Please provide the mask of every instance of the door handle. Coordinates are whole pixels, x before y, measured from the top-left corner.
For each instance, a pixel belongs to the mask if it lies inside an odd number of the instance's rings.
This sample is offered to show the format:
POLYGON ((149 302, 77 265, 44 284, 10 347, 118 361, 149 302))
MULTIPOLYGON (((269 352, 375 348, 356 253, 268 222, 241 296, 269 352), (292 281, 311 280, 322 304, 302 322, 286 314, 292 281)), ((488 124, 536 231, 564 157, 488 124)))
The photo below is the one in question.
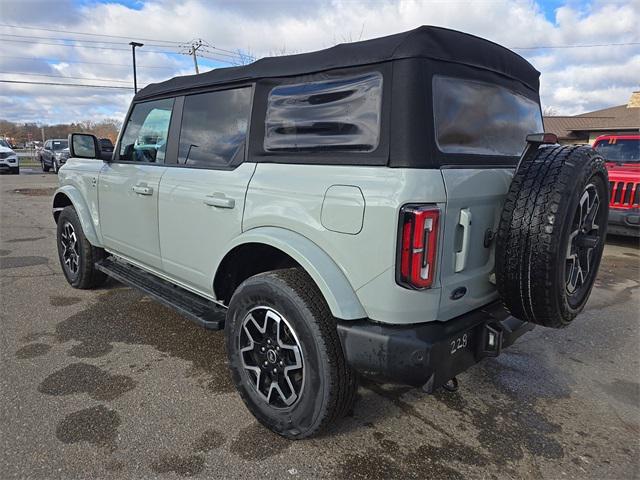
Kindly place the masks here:
POLYGON ((469 245, 471 221, 471 212, 467 209, 462 209, 460 212, 459 224, 463 229, 461 250, 455 253, 455 268, 454 270, 456 273, 462 271, 466 266, 469 245))
POLYGON ((132 187, 132 189, 136 194, 143 195, 152 195, 153 193, 153 188, 151 187, 140 185, 136 185, 132 187))
POLYGON ((207 195, 204 199, 204 204, 210 206, 221 208, 226 208, 230 209, 234 208, 235 204, 235 200, 227 197, 223 194, 214 194, 212 195, 207 195))

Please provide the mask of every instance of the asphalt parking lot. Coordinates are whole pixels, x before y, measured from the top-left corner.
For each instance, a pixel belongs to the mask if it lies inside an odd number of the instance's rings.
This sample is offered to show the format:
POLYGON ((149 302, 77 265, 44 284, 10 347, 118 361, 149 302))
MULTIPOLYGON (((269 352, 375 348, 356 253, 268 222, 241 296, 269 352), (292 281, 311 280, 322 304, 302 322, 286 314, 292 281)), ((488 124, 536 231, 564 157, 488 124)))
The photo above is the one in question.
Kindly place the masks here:
POLYGON ((471 478, 626 479, 640 476, 640 250, 636 241, 619 237, 610 239, 595 289, 585 313, 569 328, 557 332, 536 327, 497 359, 488 359, 459 377, 460 391, 429 396, 405 387, 362 383, 354 412, 321 438, 295 442, 285 440, 260 427, 244 407, 227 374, 222 333, 205 331, 137 292, 113 282, 96 291, 74 290, 66 283, 58 265, 50 198, 57 182, 56 175, 25 171, 23 175, 0 177, 0 359, 0 478, 180 478, 184 476, 230 478, 471 478))

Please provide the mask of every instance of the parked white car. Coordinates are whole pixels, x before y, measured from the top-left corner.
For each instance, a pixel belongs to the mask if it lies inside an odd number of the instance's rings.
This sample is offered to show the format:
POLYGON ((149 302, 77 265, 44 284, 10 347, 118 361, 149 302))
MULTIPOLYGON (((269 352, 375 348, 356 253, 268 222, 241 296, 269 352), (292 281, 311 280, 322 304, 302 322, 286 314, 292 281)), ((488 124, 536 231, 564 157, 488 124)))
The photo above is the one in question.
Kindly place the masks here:
POLYGON ((4 139, 0 139, 0 172, 9 171, 13 174, 19 174, 19 159, 16 153, 9 145, 4 139))

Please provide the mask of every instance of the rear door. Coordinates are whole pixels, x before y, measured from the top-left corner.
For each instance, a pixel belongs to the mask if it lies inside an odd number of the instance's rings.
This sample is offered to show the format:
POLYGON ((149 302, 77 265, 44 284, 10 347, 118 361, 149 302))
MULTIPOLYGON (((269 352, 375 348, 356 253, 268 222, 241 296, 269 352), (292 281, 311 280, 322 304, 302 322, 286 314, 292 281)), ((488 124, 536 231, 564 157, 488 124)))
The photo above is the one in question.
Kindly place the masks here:
POLYGON ((160 243, 164 273, 180 283, 211 298, 215 270, 227 244, 241 232, 244 201, 248 185, 256 165, 245 162, 246 143, 252 98, 252 87, 243 87, 189 95, 177 100, 177 104, 182 106, 179 146, 175 162, 164 175, 160 183, 159 214, 160 243))
POLYGON ((508 191, 516 163, 525 146, 527 134, 543 131, 539 104, 531 98, 500 85, 469 79, 436 75, 433 79, 433 102, 436 144, 444 160, 455 157, 456 163, 441 169, 446 191, 447 201, 445 215, 440 279, 442 288, 439 315, 441 319, 448 319, 482 306, 497 298, 494 273, 495 260, 493 236, 496 232, 505 197, 508 191))
POLYGON ((162 268, 158 230, 158 199, 160 180, 165 172, 164 160, 174 99, 164 99, 136 104, 131 113, 120 141, 118 154, 114 161, 106 162, 99 176, 98 194, 100 222, 104 245, 106 249, 144 266, 157 270, 162 268))

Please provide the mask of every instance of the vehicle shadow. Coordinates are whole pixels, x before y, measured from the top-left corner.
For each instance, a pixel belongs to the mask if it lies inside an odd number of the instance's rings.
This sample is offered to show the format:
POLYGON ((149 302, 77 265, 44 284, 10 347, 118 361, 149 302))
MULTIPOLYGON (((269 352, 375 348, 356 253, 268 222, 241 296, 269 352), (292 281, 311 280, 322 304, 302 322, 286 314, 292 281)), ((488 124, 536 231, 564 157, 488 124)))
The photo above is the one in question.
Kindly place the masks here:
POLYGON ((606 240, 606 244, 610 245, 640 249, 640 238, 636 237, 626 236, 619 235, 607 234, 606 240))

